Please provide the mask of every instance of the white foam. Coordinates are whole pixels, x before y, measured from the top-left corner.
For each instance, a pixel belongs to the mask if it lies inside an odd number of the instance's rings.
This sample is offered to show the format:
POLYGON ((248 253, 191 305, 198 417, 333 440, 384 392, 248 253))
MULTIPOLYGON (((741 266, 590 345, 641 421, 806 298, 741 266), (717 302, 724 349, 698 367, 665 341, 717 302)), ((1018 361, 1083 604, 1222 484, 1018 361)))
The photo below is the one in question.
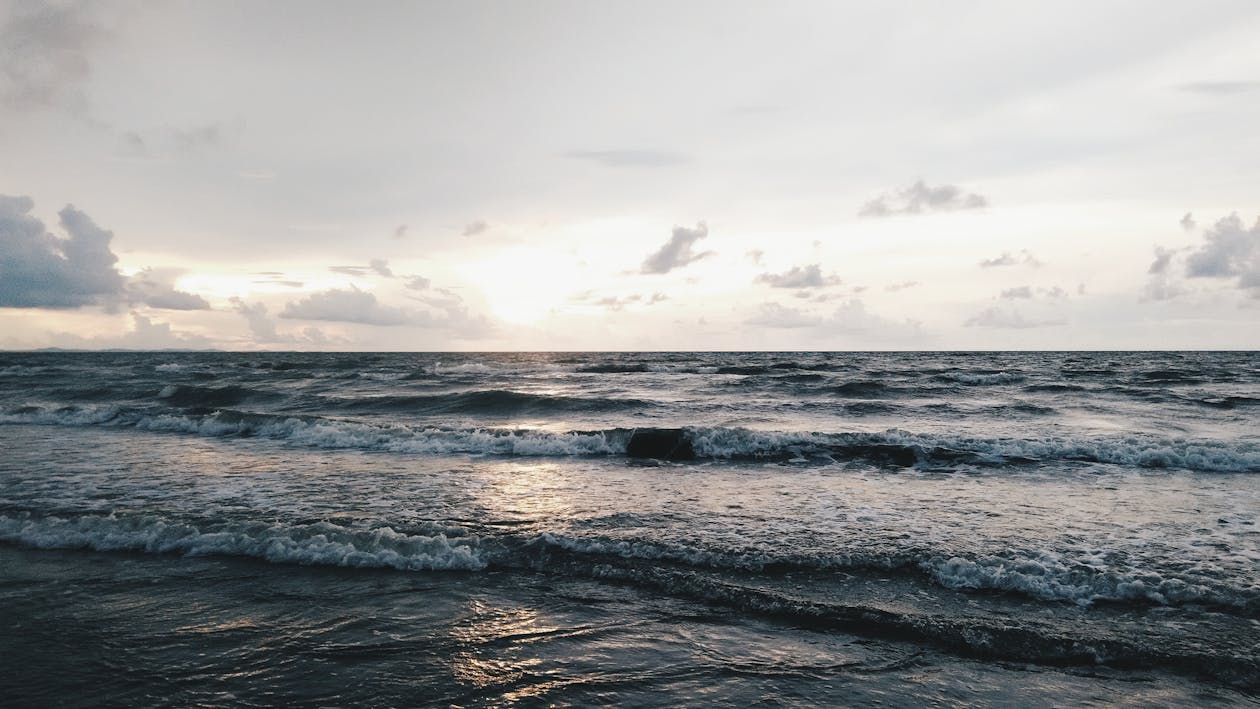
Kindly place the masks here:
POLYGON ((176 553, 188 556, 225 555, 251 557, 279 563, 357 567, 392 568, 400 570, 482 570, 486 565, 479 555, 478 537, 449 537, 441 533, 432 536, 403 534, 388 527, 358 530, 325 522, 300 525, 256 523, 231 523, 201 527, 155 516, 128 517, 88 515, 72 518, 0 515, 0 540, 40 548, 176 553))
POLYGON ((155 366, 156 371, 165 373, 182 371, 185 367, 183 364, 177 363, 165 363, 155 366))
POLYGON ((1009 558, 990 557, 973 560, 957 557, 924 561, 920 565, 932 578, 945 587, 956 589, 987 589, 1019 592, 1041 600, 1066 601, 1086 606, 1101 600, 1116 601, 1142 600, 1167 605, 1190 603, 1208 603, 1244 606, 1255 593, 1236 589, 1213 588, 1193 580, 1162 576, 1150 570, 1108 568, 1104 565, 1093 566, 1046 551, 1009 558))

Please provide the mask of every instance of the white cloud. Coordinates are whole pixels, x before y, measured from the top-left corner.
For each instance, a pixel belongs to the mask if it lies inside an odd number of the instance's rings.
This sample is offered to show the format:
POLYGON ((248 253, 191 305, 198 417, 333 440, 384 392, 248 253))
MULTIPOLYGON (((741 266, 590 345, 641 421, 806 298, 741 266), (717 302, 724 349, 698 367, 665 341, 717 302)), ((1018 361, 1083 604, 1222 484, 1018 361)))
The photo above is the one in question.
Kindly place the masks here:
POLYGON ((421 319, 415 311, 385 305, 379 302, 373 293, 355 288, 347 290, 335 288, 311 294, 298 301, 288 303, 278 317, 290 319, 333 321, 385 326, 393 326, 418 323, 421 319))
POLYGON ((965 323, 966 327, 998 328, 1009 329, 1022 329, 1062 325, 1067 323, 1062 319, 1028 319, 1014 309, 994 306, 987 309, 968 319, 965 323))
POLYGON ((178 290, 174 285, 175 280, 184 272, 180 269, 155 269, 147 268, 127 279, 128 298, 134 302, 139 302, 154 308, 177 310, 202 310, 211 308, 209 302, 200 295, 178 290))
POLYGON ((1018 256, 1013 255, 1009 252, 1004 252, 998 257, 983 260, 979 262, 980 267, 985 268, 1013 266, 1016 265, 1024 265, 1035 268, 1042 266, 1044 264, 1040 261, 1027 250, 1021 250, 1018 256))
POLYGON ((51 336, 51 342, 53 346, 71 349, 124 349, 147 350, 182 349, 209 349, 212 344, 210 340, 202 336, 174 331, 169 323, 153 321, 149 318, 136 313, 131 313, 133 328, 120 336, 87 338, 71 333, 56 333, 51 336))

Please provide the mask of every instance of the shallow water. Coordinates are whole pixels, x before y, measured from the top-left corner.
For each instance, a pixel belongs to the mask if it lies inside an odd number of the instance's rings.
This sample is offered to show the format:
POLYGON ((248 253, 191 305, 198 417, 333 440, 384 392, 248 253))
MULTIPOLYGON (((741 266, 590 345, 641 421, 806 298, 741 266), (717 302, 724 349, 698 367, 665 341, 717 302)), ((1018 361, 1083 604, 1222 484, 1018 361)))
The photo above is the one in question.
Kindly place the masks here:
POLYGON ((302 355, 29 353, 0 355, 0 589, 7 696, 38 702, 307 703, 818 704, 1133 703, 1170 706, 1255 703, 1260 686, 1260 435, 1260 358, 1251 353, 302 355), (690 449, 665 461, 633 457, 635 438, 648 428, 677 433, 690 449))

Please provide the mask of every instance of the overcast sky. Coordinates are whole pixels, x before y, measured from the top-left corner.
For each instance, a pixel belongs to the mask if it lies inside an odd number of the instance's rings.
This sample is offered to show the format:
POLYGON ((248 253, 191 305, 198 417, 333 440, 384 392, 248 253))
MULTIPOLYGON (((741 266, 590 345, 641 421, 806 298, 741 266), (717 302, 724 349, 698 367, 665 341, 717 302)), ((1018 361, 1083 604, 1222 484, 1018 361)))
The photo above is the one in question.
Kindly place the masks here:
POLYGON ((1260 348, 1260 5, 1255 0, 862 2, 144 2, 54 3, 0 1, 0 347, 445 350, 720 349, 969 349, 1260 348))

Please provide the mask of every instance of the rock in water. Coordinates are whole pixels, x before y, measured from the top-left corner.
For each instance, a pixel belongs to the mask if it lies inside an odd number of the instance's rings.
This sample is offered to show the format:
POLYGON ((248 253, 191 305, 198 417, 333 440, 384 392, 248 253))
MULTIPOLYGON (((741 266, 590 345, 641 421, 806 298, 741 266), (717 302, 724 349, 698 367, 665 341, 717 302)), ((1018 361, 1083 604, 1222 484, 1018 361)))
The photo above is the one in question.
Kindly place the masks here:
POLYGON ((627 444, 626 455, 632 458, 649 458, 674 461, 687 461, 697 459, 694 448, 682 429, 636 429, 627 444))

